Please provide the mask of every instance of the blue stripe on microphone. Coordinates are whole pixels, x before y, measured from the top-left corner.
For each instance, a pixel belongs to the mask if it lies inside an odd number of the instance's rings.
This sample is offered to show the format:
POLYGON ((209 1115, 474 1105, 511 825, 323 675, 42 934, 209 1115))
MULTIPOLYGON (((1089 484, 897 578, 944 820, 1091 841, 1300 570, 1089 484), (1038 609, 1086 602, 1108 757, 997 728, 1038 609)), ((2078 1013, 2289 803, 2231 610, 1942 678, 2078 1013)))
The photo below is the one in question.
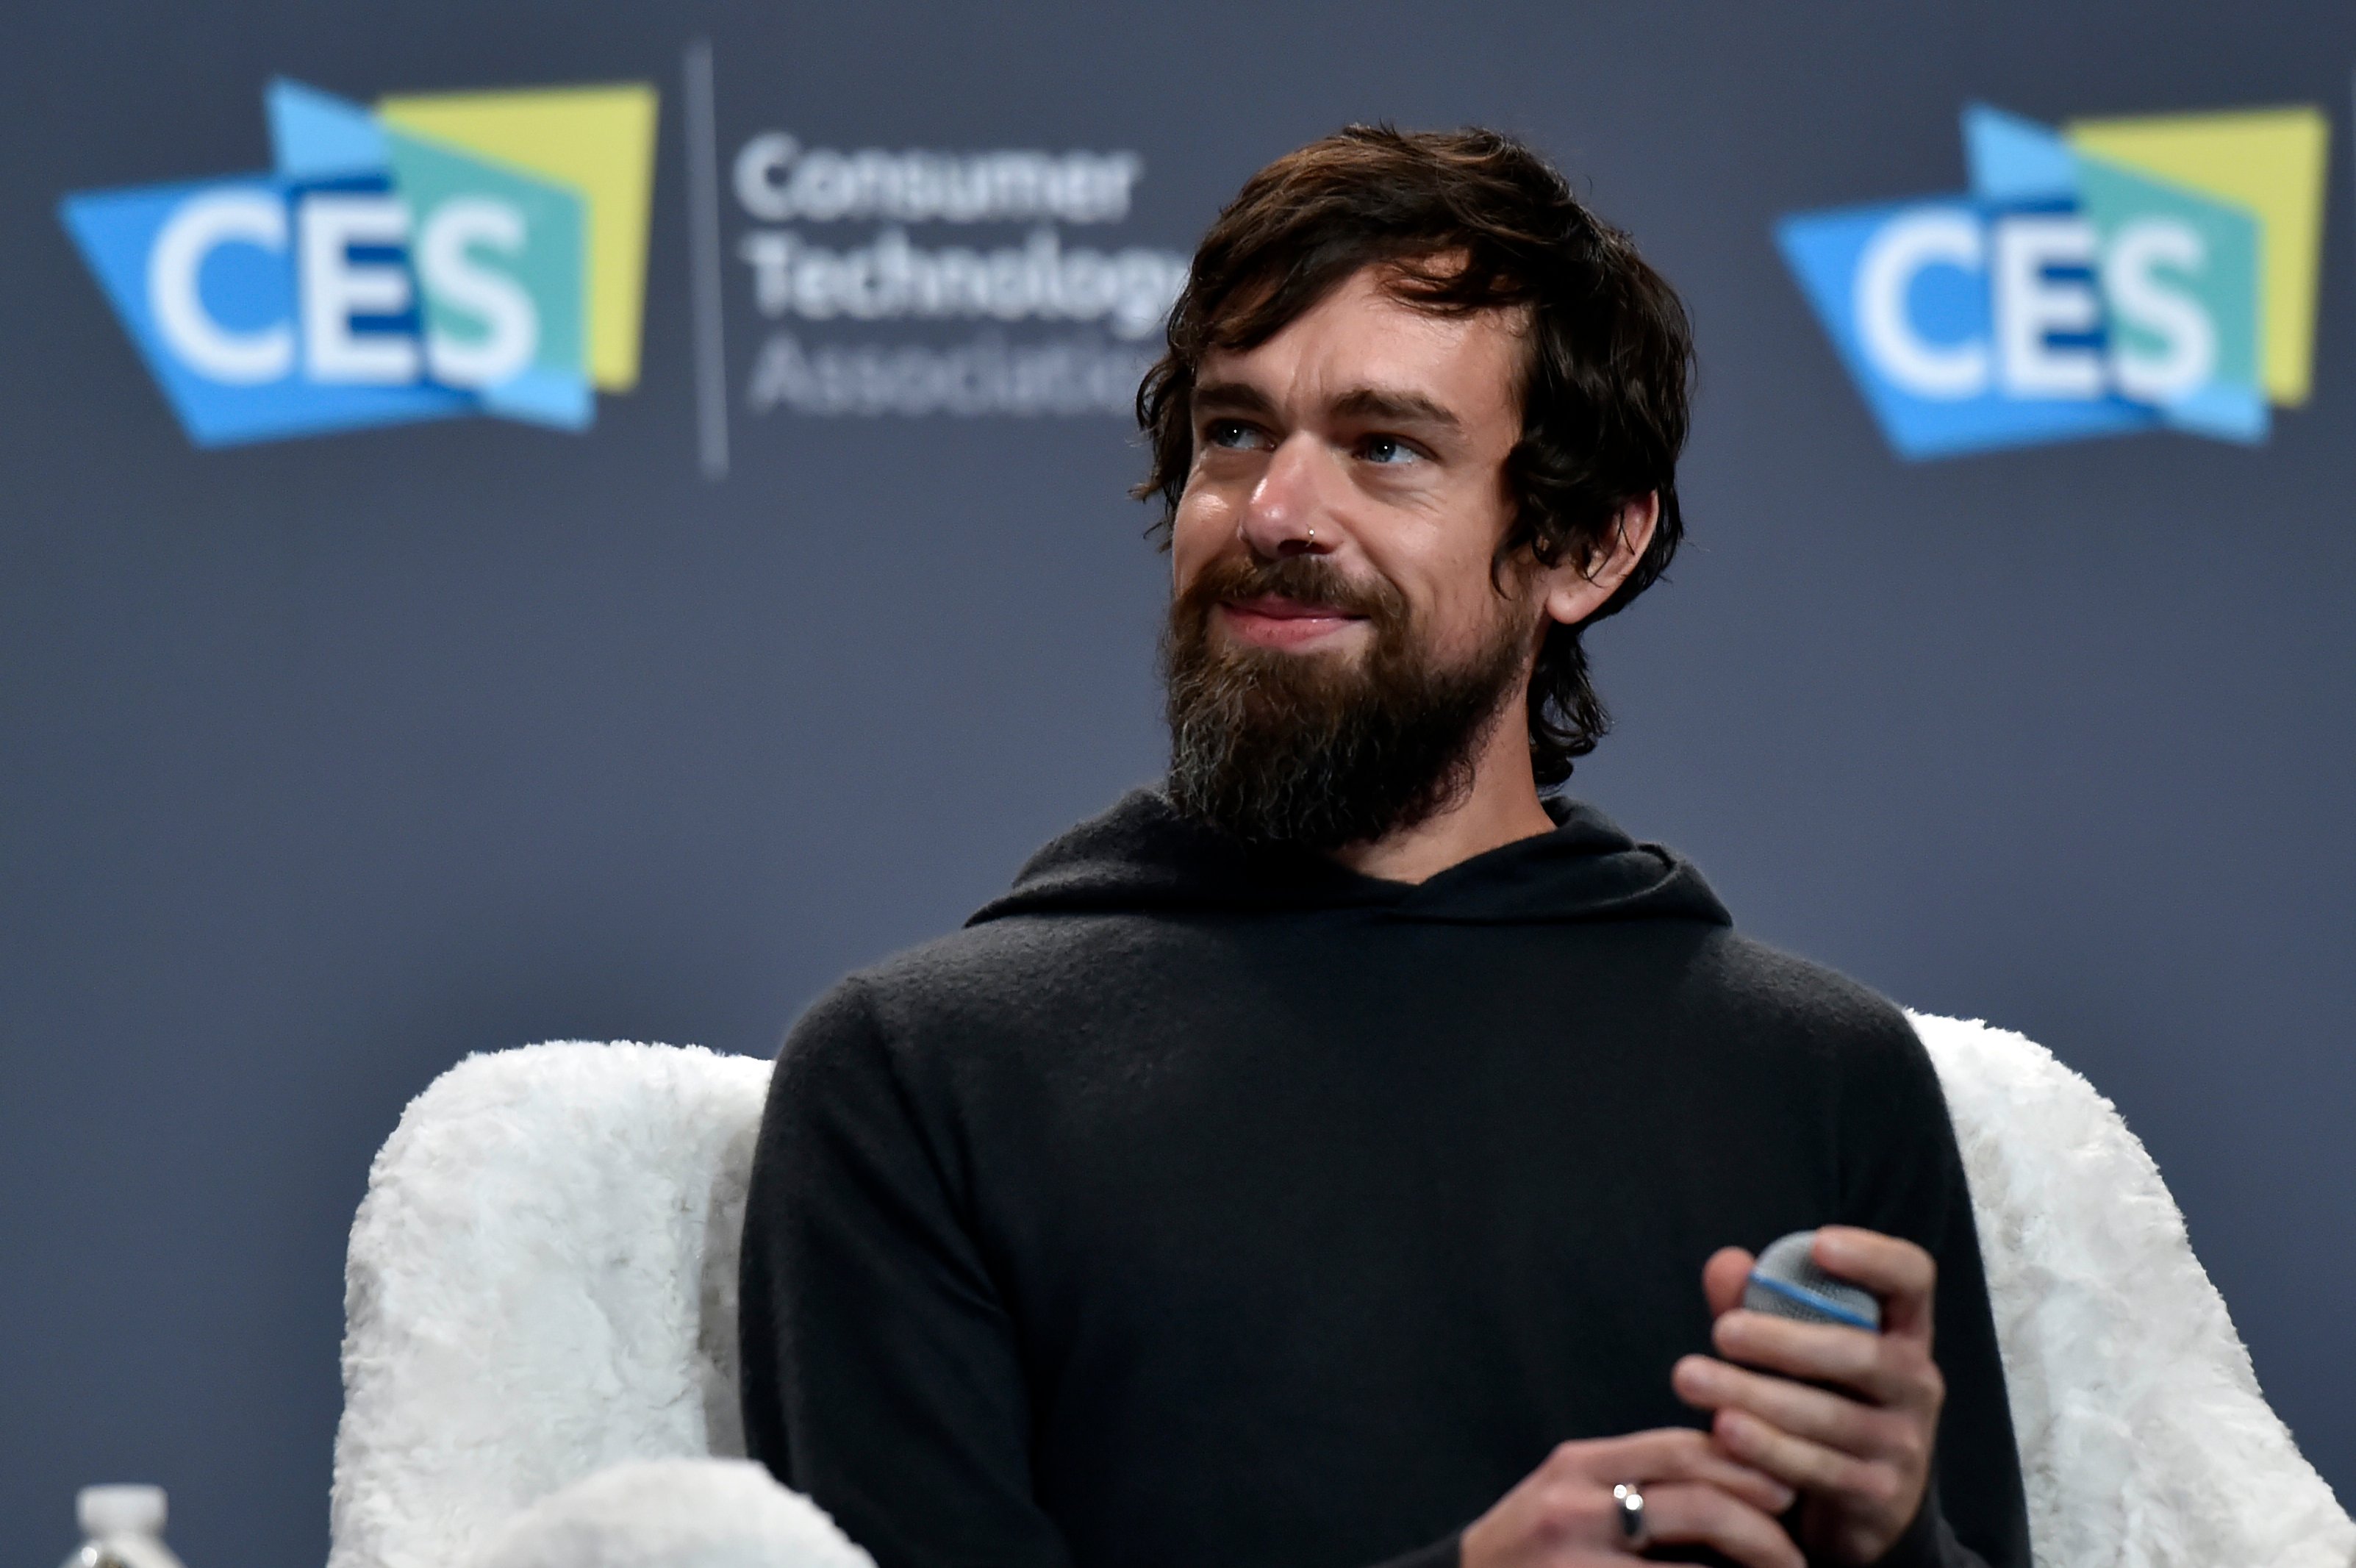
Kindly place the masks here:
POLYGON ((1749 1277, 1750 1284, 1763 1288, 1842 1324, 1871 1331, 1878 1331, 1879 1325, 1841 1303, 1798 1285, 1753 1272, 1749 1277))

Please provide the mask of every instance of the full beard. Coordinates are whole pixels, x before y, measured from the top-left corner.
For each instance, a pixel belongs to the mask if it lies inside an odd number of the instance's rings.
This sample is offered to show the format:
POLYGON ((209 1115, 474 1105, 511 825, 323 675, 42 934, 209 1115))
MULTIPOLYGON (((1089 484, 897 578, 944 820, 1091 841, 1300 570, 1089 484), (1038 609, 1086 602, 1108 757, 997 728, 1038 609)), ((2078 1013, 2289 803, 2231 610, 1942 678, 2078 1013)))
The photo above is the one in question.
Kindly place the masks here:
POLYGON ((1477 757, 1524 676, 1536 622, 1509 607, 1469 660, 1449 665, 1431 658, 1417 639, 1404 597, 1388 583, 1357 584, 1321 557, 1295 556, 1271 562, 1230 557, 1208 565, 1173 602, 1162 650, 1173 752, 1167 790, 1176 810, 1248 843, 1323 851, 1374 841, 1421 822, 1460 802, 1472 788, 1477 757), (1217 604, 1273 594, 1365 617, 1374 637, 1363 656, 1292 652, 1237 643, 1213 628, 1217 604))

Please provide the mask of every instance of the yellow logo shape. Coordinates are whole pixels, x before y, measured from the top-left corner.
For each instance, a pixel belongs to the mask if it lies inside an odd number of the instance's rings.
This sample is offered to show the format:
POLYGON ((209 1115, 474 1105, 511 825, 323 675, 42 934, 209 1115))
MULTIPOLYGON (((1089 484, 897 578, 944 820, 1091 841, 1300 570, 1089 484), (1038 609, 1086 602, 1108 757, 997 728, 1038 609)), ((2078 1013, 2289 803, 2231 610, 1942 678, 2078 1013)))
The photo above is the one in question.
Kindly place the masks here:
POLYGON ((2283 406, 2305 403, 2310 392, 2329 137, 2328 119, 2319 109, 2301 106, 2272 110, 2075 121, 2064 127, 2072 147, 2237 207, 2254 218, 2259 233, 2260 379, 2269 400, 2283 406))
POLYGON ((584 293, 584 323, 590 380, 599 390, 628 390, 637 381, 657 110, 657 92, 646 83, 386 97, 376 105, 382 123, 566 187, 579 194, 587 209, 586 287, 584 293))

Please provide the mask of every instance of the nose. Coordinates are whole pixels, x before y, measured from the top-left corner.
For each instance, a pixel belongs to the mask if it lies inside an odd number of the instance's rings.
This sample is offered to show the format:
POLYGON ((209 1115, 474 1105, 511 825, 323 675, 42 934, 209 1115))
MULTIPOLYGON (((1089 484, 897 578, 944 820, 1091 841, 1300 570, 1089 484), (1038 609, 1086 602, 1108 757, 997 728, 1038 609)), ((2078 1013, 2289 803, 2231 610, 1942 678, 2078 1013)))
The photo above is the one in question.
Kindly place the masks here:
POLYGON ((1304 434, 1297 434, 1278 444, 1238 517, 1237 535, 1257 558, 1278 559, 1294 555, 1331 553, 1339 542, 1339 532, 1324 501, 1318 446, 1304 434))

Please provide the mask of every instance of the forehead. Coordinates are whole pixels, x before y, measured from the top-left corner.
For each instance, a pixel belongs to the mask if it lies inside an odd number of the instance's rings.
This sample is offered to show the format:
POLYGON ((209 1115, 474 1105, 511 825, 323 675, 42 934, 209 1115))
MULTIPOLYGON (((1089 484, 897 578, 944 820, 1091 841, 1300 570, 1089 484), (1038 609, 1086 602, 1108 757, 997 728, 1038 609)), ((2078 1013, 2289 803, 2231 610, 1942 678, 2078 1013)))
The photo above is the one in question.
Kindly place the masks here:
POLYGON ((1215 349, 1204 356, 1196 383, 1242 382, 1298 412, 1367 389, 1413 393, 1443 405, 1468 427, 1503 420, 1518 425, 1518 387, 1523 351, 1523 324, 1516 314, 1489 309, 1462 315, 1440 315, 1408 305, 1385 286, 1384 273, 1371 266, 1359 270, 1265 342, 1245 351, 1215 349))

